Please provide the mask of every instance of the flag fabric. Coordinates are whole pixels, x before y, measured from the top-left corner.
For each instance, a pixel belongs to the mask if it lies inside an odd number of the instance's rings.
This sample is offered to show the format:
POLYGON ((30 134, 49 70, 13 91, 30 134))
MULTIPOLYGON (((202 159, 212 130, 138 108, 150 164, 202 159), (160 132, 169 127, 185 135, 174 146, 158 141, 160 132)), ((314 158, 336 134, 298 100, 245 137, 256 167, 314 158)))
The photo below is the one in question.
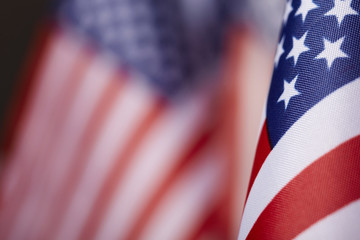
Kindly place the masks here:
POLYGON ((59 13, 55 20, 45 32, 35 65, 31 70, 30 85, 10 147, 4 152, 5 164, 2 170, 1 189, 0 239, 227 239, 231 239, 233 222, 232 200, 234 175, 234 124, 231 120, 235 111, 233 104, 229 104, 236 94, 235 89, 231 84, 222 84, 216 71, 222 36, 222 1, 138 1, 116 0, 70 0, 61 2, 59 13))
POLYGON ((312 0, 288 0, 286 4, 283 25, 275 58, 273 75, 266 107, 266 114, 260 136, 238 239, 358 239, 360 232, 358 225, 360 217, 360 125, 358 120, 360 116, 360 101, 359 97, 360 85, 360 2, 356 0, 336 0, 332 1, 312 0))

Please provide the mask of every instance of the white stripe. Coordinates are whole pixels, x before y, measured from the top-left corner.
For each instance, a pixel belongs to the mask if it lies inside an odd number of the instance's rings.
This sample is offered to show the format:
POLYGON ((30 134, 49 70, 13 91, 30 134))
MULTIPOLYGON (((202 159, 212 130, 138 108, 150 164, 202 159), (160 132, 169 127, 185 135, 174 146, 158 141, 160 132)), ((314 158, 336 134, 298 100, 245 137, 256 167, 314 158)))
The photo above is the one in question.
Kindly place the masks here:
POLYGON ((178 106, 173 106, 159 118, 148 134, 142 141, 137 150, 136 154, 132 160, 130 165, 125 174, 123 179, 119 184, 116 195, 112 200, 111 206, 108 210, 104 223, 98 234, 97 239, 114 239, 124 237, 131 228, 151 197, 165 178, 174 167, 181 156, 199 133, 199 130, 205 119, 205 113, 208 109, 207 99, 207 95, 202 96, 197 96, 178 106))
POLYGON ((332 93, 316 105, 306 113, 288 130, 268 156, 257 176, 250 192, 244 212, 240 230, 239 239, 245 239, 257 219, 261 213, 281 189, 298 174, 304 169, 320 157, 348 139, 360 134, 360 128, 358 121, 360 118, 360 103, 358 97, 360 90, 360 78, 359 78, 332 93))
POLYGON ((110 68, 109 64, 105 64, 102 58, 97 57, 92 64, 88 66, 87 72, 84 73, 84 80, 75 95, 74 101, 70 105, 69 114, 65 115, 64 126, 57 138, 52 139, 55 148, 53 152, 44 156, 44 160, 49 162, 39 179, 37 183, 37 188, 42 191, 31 195, 38 197, 37 206, 33 207, 33 214, 28 215, 29 223, 36 213, 37 220, 30 224, 28 234, 32 236, 36 236, 44 230, 53 212, 59 192, 66 181, 64 181, 71 165, 79 159, 74 159, 76 151, 80 147, 79 145, 88 123, 96 105, 102 94, 113 77, 115 73, 114 69, 110 68))
POLYGON ((331 214, 317 222, 303 232, 298 235, 295 239, 298 240, 311 240, 316 239, 339 240, 344 240, 342 239, 352 240, 359 239, 359 235, 360 211, 360 199, 351 203, 331 214))
POLYGON ((154 103, 153 99, 149 96, 147 91, 139 85, 129 81, 124 90, 118 97, 113 107, 112 111, 103 125, 103 127, 96 143, 89 156, 90 158, 75 194, 68 210, 56 239, 76 239, 80 233, 94 202, 107 175, 116 159, 116 154, 124 149, 129 139, 151 108, 154 103))
POLYGON ((224 156, 220 153, 209 151, 205 156, 201 156, 202 160, 194 163, 187 168, 186 172, 178 179, 165 196, 148 222, 139 239, 142 240, 179 240, 190 239, 192 234, 201 226, 201 224, 208 215, 221 196, 225 188, 226 180, 226 161, 223 161, 224 156))

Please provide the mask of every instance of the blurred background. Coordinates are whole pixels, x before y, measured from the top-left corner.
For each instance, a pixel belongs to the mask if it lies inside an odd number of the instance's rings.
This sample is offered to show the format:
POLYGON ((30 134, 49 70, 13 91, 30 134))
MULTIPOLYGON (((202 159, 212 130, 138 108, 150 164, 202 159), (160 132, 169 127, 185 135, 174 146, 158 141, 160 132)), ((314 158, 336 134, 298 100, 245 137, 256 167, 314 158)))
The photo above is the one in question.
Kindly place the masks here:
POLYGON ((4 239, 236 239, 250 175, 263 110, 271 77, 285 0, 173 1, 127 1, 123 0, 59 1, 34 0, 30 2, 7 2, 2 4, 1 15, 2 32, 0 41, 3 79, 1 83, 0 101, 1 151, 1 190, 0 237, 4 239))

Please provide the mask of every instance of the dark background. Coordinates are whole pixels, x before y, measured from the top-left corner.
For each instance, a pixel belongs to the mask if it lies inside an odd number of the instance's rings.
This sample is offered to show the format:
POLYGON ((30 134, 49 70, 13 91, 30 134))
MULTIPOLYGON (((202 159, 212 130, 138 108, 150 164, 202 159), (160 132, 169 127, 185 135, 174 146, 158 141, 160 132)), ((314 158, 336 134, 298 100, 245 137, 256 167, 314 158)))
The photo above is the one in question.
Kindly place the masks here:
POLYGON ((3 135, 7 125, 4 123, 8 121, 10 107, 9 103, 13 101, 15 94, 21 83, 19 79, 21 71, 24 67, 26 57, 30 54, 31 46, 35 39, 35 33, 47 12, 48 6, 48 0, 13 0, 11 1, 3 1, 0 5, 0 63, 1 69, 0 92, 0 135, 3 135))

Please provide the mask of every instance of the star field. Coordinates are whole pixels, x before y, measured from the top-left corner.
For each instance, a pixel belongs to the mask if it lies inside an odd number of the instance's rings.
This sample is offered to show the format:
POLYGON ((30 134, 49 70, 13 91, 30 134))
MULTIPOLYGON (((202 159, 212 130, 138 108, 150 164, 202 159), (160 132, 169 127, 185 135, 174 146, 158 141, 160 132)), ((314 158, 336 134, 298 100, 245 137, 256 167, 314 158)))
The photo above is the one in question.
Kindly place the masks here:
POLYGON ((267 105, 267 124, 271 146, 275 145, 286 131, 305 113, 317 103, 337 89, 354 80, 360 76, 360 1, 354 0, 336 0, 332 1, 312 0, 288 0, 284 16, 287 20, 280 35, 278 48, 274 62, 274 70, 267 105))

